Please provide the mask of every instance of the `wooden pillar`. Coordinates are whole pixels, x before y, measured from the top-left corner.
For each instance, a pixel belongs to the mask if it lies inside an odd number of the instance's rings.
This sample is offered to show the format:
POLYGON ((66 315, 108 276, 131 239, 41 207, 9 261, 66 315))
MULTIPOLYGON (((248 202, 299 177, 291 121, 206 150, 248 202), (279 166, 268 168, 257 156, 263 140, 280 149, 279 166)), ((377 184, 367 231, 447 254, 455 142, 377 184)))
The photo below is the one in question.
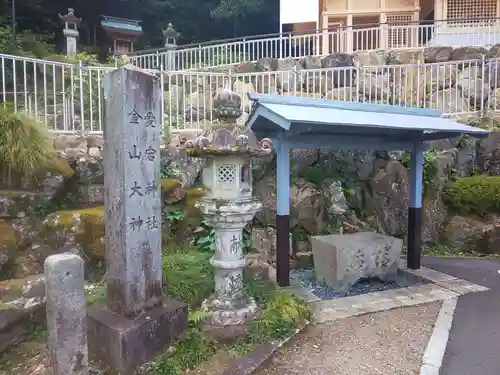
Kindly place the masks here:
POLYGON ((328 15, 324 14, 323 13, 322 34, 322 54, 324 55, 328 55, 331 53, 329 43, 330 38, 329 37, 329 33, 328 29, 329 25, 329 19, 328 15))
POLYGON ((424 149, 422 141, 416 141, 411 152, 410 169, 410 196, 408 216, 408 244, 407 267, 411 269, 419 269, 421 264, 421 235, 422 213, 422 194, 423 180, 422 182, 423 170, 424 149))
POLYGON ((440 23, 439 21, 441 21, 444 19, 443 12, 443 1, 445 0, 434 0, 434 19, 440 23))

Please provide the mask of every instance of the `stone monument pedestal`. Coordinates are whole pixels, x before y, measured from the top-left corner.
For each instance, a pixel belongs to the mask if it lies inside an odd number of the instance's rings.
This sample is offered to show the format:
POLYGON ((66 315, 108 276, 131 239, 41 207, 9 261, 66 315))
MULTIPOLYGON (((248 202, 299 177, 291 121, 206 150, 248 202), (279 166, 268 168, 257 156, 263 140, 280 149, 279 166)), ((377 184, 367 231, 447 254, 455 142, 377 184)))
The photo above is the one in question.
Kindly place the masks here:
POLYGON ((92 356, 96 359, 101 361, 120 373, 126 373, 151 360, 163 350, 169 347, 188 327, 188 309, 186 304, 175 300, 166 300, 162 305, 153 308, 133 319, 129 319, 121 315, 112 312, 104 307, 94 306, 88 310, 88 336, 89 346, 93 348, 92 356))

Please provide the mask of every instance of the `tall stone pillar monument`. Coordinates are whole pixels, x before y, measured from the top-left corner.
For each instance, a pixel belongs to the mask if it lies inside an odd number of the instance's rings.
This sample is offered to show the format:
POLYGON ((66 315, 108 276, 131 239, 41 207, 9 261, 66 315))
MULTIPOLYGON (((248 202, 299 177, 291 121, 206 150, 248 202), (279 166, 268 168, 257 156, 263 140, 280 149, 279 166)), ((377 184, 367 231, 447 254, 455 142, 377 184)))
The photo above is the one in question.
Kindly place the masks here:
POLYGON ((127 373, 155 357, 159 352, 168 348, 187 327, 188 321, 186 304, 172 300, 164 300, 162 294, 161 199, 160 173, 161 101, 160 79, 154 75, 128 65, 105 74, 104 81, 105 116, 104 139, 104 160, 107 298, 105 307, 91 307, 88 314, 89 353, 119 373, 127 373))
POLYGON ((66 41, 66 55, 70 58, 75 58, 77 53, 77 40, 79 36, 78 26, 80 25, 82 19, 75 16, 73 8, 68 8, 68 15, 63 15, 59 14, 59 18, 60 18, 64 25, 63 33, 65 37, 66 41))

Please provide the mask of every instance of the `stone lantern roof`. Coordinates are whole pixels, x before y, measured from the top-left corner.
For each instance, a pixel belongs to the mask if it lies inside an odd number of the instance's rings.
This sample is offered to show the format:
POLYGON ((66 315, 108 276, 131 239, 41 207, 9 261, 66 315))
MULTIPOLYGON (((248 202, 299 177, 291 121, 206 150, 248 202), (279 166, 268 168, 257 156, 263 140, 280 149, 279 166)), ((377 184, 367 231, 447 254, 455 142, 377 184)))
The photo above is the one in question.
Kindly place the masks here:
POLYGON ((189 141, 185 143, 183 148, 187 151, 190 156, 210 158, 212 156, 224 156, 235 155, 253 157, 261 157, 269 155, 272 151, 272 144, 271 140, 266 138, 258 141, 253 131, 249 128, 245 126, 244 128, 237 126, 236 119, 242 114, 241 105, 241 97, 235 92, 227 88, 219 91, 214 98, 214 113, 218 117, 219 121, 212 124, 208 130, 203 135, 198 137, 193 141, 189 141))
POLYGON ((61 21, 65 23, 66 24, 73 24, 77 26, 81 24, 82 18, 79 18, 75 16, 73 8, 68 8, 68 13, 65 15, 58 14, 61 21))
POLYGON ((179 37, 180 35, 180 33, 174 30, 172 23, 168 23, 167 27, 166 29, 162 31, 163 36, 168 39, 175 39, 179 37))

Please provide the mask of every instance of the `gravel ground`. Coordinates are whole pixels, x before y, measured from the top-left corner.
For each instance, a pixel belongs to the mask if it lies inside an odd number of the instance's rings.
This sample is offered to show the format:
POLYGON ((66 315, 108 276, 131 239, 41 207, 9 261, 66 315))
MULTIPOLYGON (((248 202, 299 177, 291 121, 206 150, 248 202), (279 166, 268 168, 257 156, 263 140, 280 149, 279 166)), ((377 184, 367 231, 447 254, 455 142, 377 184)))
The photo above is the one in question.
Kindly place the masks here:
POLYGON ((283 348, 267 367, 259 371, 256 375, 404 375, 419 375, 421 360, 435 323, 441 304, 440 302, 412 307, 408 307, 331 322, 311 327, 300 335, 291 343, 283 348))
POLYGON ((385 283, 377 279, 365 279, 359 281, 344 292, 333 290, 323 283, 315 280, 314 271, 310 269, 301 269, 299 270, 292 270, 290 274, 290 278, 292 282, 299 283, 315 295, 323 300, 332 300, 345 297, 352 296, 393 289, 402 288, 426 282, 423 280, 411 275, 399 272, 396 281, 389 283, 385 283))

